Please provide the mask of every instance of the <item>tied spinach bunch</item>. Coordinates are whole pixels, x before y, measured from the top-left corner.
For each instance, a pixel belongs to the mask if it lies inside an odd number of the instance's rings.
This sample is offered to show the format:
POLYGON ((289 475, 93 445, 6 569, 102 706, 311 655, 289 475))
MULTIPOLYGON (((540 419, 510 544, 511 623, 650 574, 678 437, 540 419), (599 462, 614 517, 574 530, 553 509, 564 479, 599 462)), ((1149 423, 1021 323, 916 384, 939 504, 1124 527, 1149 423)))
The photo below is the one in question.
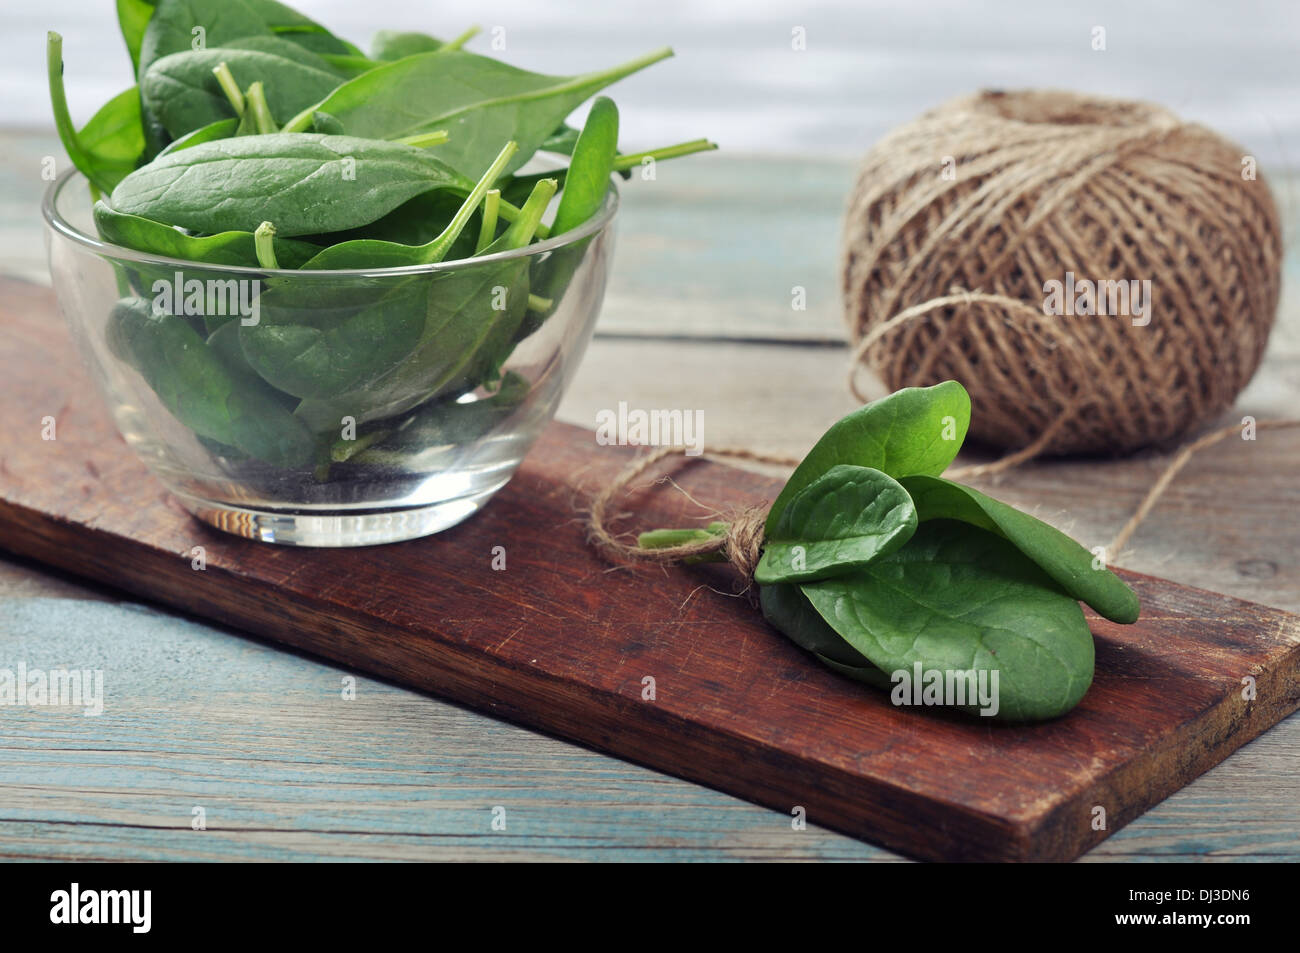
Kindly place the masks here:
POLYGON ((573 76, 536 74, 463 49, 476 28, 447 41, 422 33, 380 31, 368 53, 276 0, 117 0, 120 25, 134 68, 134 85, 111 99, 79 130, 70 119, 64 91, 61 38, 50 33, 47 53, 51 97, 58 131, 71 160, 90 182, 96 228, 108 243, 193 264, 187 268, 117 262, 120 298, 110 317, 106 337, 115 354, 137 370, 168 410, 213 452, 257 466, 308 469, 327 479, 332 465, 401 467, 417 434, 462 434, 501 419, 505 401, 523 402, 529 383, 503 366, 518 345, 556 312, 583 259, 591 235, 536 256, 502 255, 580 229, 607 208, 611 177, 653 161, 717 148, 703 139, 631 155, 618 150, 618 108, 599 95, 581 129, 566 124, 571 112, 612 83, 672 54, 664 49, 607 70, 573 76), (233 314, 219 286, 231 266, 262 270, 254 297, 233 314), (372 273, 454 261, 465 267, 434 272, 372 273), (554 171, 522 171, 539 151, 555 155, 554 171), (490 414, 472 410, 474 392, 493 402, 490 414), (338 270, 372 272, 366 277, 330 278, 338 270))
MULTIPOLYGON (((1049 720, 1077 705, 1092 681, 1095 646, 1079 602, 1112 621, 1132 624, 1139 615, 1139 599, 1125 583, 1070 537, 1025 513, 941 476, 958 452, 967 433, 972 405, 962 385, 950 381, 928 388, 907 388, 859 409, 833 425, 798 466, 765 516, 761 557, 754 572, 763 614, 771 624, 834 671, 884 689, 902 682, 893 673, 973 673, 972 679, 997 685, 997 717, 1014 721, 1049 720)), ((639 546, 653 549, 727 536, 729 524, 714 523, 700 530, 658 530, 640 535, 639 546)), ((978 715, 981 704, 968 702, 962 709, 978 715)))

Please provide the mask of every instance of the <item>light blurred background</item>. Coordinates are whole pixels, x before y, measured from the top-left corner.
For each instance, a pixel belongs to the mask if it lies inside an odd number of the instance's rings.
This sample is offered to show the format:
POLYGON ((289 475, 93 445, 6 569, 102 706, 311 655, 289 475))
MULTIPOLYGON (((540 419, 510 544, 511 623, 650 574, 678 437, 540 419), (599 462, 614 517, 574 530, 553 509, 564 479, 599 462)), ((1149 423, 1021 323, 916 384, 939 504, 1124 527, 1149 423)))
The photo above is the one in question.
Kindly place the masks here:
MULTIPOLYGON (((299 0, 295 6, 364 48, 379 26, 453 36, 472 23, 505 30, 505 59, 524 67, 552 73, 576 73, 609 65, 660 46, 673 46, 678 58, 617 86, 630 143, 647 144, 706 133, 736 152, 855 156, 893 125, 956 94, 980 87, 1051 86, 1155 100, 1234 137, 1269 164, 1300 162, 1300 3, 1205 0, 1066 3, 1036 0, 973 3, 968 0, 658 0, 634 3, 587 0, 492 0, 470 4, 408 0, 299 0), (806 30, 806 51, 790 48, 795 26, 806 30), (1106 29, 1106 50, 1092 50, 1093 28, 1106 29)), ((6 0, 0 40, 0 80, 6 93, 1 121, 8 126, 49 126, 44 74, 44 32, 52 28, 64 34, 69 98, 75 116, 87 116, 108 97, 131 84, 129 60, 119 41, 112 0, 48 0, 29 4, 6 0)), ((486 32, 468 47, 487 52, 490 38, 486 32)))

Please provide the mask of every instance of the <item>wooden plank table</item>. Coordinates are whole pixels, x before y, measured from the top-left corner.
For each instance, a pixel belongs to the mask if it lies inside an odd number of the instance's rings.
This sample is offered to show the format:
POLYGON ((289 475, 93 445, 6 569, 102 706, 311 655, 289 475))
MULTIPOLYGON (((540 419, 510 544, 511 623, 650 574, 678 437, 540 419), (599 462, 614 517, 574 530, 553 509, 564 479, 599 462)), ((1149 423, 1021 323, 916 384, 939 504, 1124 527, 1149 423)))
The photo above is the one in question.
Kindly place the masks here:
MULTIPOLYGON (((128 680, 112 720, 49 709, 0 709, 0 740, 8 769, 0 777, 0 857, 129 859, 533 859, 898 859, 886 851, 814 827, 793 831, 788 816, 360 676, 354 701, 342 700, 343 670, 171 614, 117 602, 117 597, 34 566, 0 560, 0 656, 87 667, 110 657, 128 680), (208 830, 191 831, 194 808, 204 808, 208 830), (505 808, 506 830, 492 829, 495 807, 505 808)), ((761 343, 725 339, 738 328, 701 326, 697 286, 686 311, 654 248, 662 205, 699 187, 688 178, 660 183, 653 203, 628 190, 617 274, 601 327, 619 333, 595 340, 559 417, 592 427, 596 410, 627 400, 635 405, 704 409, 706 441, 798 453, 853 403, 842 387, 843 349, 821 344, 835 331, 816 310, 799 336, 760 325, 761 343), (665 316, 660 336, 650 338, 641 322, 656 294, 665 316), (620 300, 643 302, 622 326, 620 300)), ((1223 447, 1191 464, 1132 542, 1123 563, 1134 569, 1288 609, 1300 610, 1297 437, 1279 432, 1245 447, 1223 447)), ((1084 859, 1300 859, 1300 804, 1295 794, 1300 752, 1300 717, 1293 716, 1087 854, 1084 859)), ((997 493, 1093 544, 1109 540, 1160 468, 1162 457, 1152 453, 1120 462, 1033 464, 998 481, 997 493)), ((39 245, 30 205, 40 167, 28 157, 56 152, 48 137, 0 137, 0 268, 39 277, 39 245)), ((1300 400, 1294 309, 1288 308, 1268 362, 1241 401, 1240 413, 1293 413, 1300 400)), ((829 203, 791 195, 789 207, 813 209, 799 226, 833 250, 839 230, 829 203)), ((707 175, 774 177, 773 165, 734 161, 707 175)), ((763 293, 724 285, 715 289, 716 310, 736 311, 735 296, 763 293)), ((827 274, 806 278, 811 300, 834 297, 827 274)), ((753 259, 753 274, 771 274, 777 263, 753 259)), ((743 281, 745 269, 732 267, 727 282, 743 281)))

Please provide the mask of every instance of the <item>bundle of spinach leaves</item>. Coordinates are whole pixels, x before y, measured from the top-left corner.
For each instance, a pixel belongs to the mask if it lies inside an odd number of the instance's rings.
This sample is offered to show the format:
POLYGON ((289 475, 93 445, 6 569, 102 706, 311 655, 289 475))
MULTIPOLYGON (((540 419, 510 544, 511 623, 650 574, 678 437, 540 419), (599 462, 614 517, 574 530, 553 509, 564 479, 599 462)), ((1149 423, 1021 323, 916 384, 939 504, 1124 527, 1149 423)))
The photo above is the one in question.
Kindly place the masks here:
MULTIPOLYGON (((116 0, 120 25, 135 71, 135 84, 110 100, 79 130, 70 118, 64 91, 61 38, 51 32, 47 52, 51 98, 58 131, 71 160, 89 180, 100 237, 116 245, 194 263, 184 278, 220 278, 223 265, 276 270, 259 282, 256 322, 205 306, 202 294, 186 308, 158 307, 154 287, 172 281, 174 268, 118 263, 120 294, 106 332, 111 348, 142 375, 167 409, 212 449, 232 458, 328 475, 330 463, 398 465, 416 432, 467 433, 467 422, 498 420, 500 413, 451 419, 466 412, 462 396, 483 387, 499 405, 502 366, 517 345, 553 314, 582 261, 588 238, 539 256, 490 257, 577 229, 603 210, 614 171, 717 147, 703 139, 627 156, 618 150, 618 110, 607 97, 597 98, 581 131, 566 124, 569 114, 608 85, 672 54, 664 49, 607 70, 575 76, 539 75, 463 49, 475 28, 447 41, 420 33, 380 31, 369 54, 277 0, 116 0), (368 281, 324 280, 307 272, 391 268, 461 260, 466 268, 368 281), (567 166, 539 174, 518 171, 539 150, 570 158, 567 166), (383 442, 392 433, 405 436, 389 448, 383 442), (346 420, 362 431, 346 435, 346 420)), ((505 392, 520 401, 528 390, 516 383, 505 392)))
MULTIPOLYGON (((856 410, 832 426, 796 468, 766 515, 762 555, 754 574, 764 615, 772 625, 836 672, 878 687, 896 689, 917 673, 969 673, 973 680, 997 671, 996 718, 1021 721, 1054 718, 1075 707, 1092 682, 1094 642, 1079 603, 1084 602, 1105 618, 1120 623, 1136 622, 1140 608, 1136 594, 1097 557, 1064 533, 1008 505, 941 476, 961 448, 970 422, 971 400, 960 383, 949 381, 927 388, 907 388, 856 410)), ((654 530, 639 537, 642 548, 659 548, 726 535, 730 525, 716 522, 701 530, 654 530)), ((979 714, 982 704, 969 700, 959 708, 979 714)))

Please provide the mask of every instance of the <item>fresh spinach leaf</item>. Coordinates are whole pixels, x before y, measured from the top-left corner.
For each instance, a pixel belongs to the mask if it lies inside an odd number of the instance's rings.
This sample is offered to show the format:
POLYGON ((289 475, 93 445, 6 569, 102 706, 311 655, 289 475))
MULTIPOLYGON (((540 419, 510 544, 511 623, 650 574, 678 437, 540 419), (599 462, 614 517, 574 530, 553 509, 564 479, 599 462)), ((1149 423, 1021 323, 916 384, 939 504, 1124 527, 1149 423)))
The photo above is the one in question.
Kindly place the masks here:
POLYGON ((334 117, 324 112, 318 111, 313 114, 312 131, 327 135, 345 135, 346 131, 341 123, 334 117))
POLYGON ((838 463, 875 468, 897 479, 914 474, 939 475, 955 457, 965 439, 970 419, 970 399, 964 388, 954 380, 926 388, 906 388, 859 408, 830 427, 792 474, 770 509, 764 530, 771 534, 792 497, 838 463))
POLYGON ((109 177, 122 177, 136 167, 144 152, 144 143, 137 90, 133 87, 115 96, 102 106, 77 134, 80 146, 109 177))
POLYGON ((155 116, 173 139, 220 120, 233 117, 234 111, 212 70, 224 62, 241 88, 255 81, 262 81, 271 115, 282 124, 305 106, 328 94, 341 80, 337 74, 308 66, 275 54, 254 50, 219 47, 168 55, 155 61, 145 73, 140 90, 145 107, 155 116))
MULTIPOLYGON (((116 211, 101 201, 95 204, 93 214, 98 231, 105 241, 139 251, 193 262, 250 267, 258 267, 253 232, 233 231, 201 236, 190 235, 168 225, 116 211)), ((305 242, 276 237, 275 242, 276 254, 284 267, 296 268, 319 252, 319 247, 305 242)))
POLYGON ((234 137, 240 124, 240 120, 235 118, 228 118, 219 120, 197 129, 171 142, 163 149, 160 155, 164 155, 192 147, 207 142, 234 137))
POLYGON ((917 527, 917 512, 911 497, 900 483, 877 469, 838 464, 791 498, 772 531, 766 537, 762 556, 753 577, 760 584, 813 581, 853 572, 905 545, 917 527))
POLYGON ((325 111, 339 119, 351 135, 390 140, 422 132, 445 130, 453 135, 441 152, 451 166, 462 169, 484 168, 505 140, 517 141, 520 149, 507 173, 523 164, 577 105, 611 83, 672 54, 664 49, 608 70, 572 77, 558 77, 528 72, 486 57, 458 50, 439 50, 386 63, 339 86, 327 97, 289 121, 285 128, 292 131, 309 127, 313 110, 325 111))
POLYGON ((360 51, 356 46, 334 35, 322 25, 277 0, 245 0, 274 34, 316 53, 325 54, 359 55, 360 51))
POLYGON ((760 585, 759 594, 760 608, 766 620, 802 648, 814 654, 818 659, 842 672, 849 670, 858 679, 880 687, 887 687, 890 679, 865 656, 856 650, 829 625, 811 604, 798 585, 788 584, 760 585))
POLYGON ((340 83, 345 76, 345 72, 334 65, 326 56, 312 51, 277 34, 254 34, 227 41, 222 48, 244 50, 274 55, 323 72, 331 73, 337 77, 340 83))
POLYGON ((854 574, 802 585, 802 591, 825 621, 854 648, 885 673, 912 672, 915 662, 924 670, 998 672, 998 717, 1013 720, 1041 720, 1061 715, 1079 702, 1092 680, 1094 661, 1093 640, 1077 601, 1061 592, 1047 575, 1003 538, 967 524, 939 519, 922 524, 905 547, 854 574))
POLYGON ((113 352, 124 356, 152 388, 165 408, 180 422, 199 435, 242 449, 255 458, 280 467, 310 467, 318 452, 316 441, 301 423, 286 410, 269 386, 254 386, 248 377, 225 366, 185 319, 169 314, 154 314, 152 303, 142 299, 127 299, 114 306, 106 331, 113 352))
POLYGON ((214 322, 208 321, 213 325, 206 340, 207 347, 235 378, 239 379, 244 385, 274 398, 285 411, 291 414, 299 401, 293 396, 273 389, 268 389, 245 359, 239 337, 240 321, 228 320, 214 322))
POLYGON ((371 43, 370 58, 375 61, 392 61, 416 54, 436 51, 444 47, 444 41, 425 33, 388 30, 376 31, 371 43))
MULTIPOLYGON (((564 187, 551 231, 552 235, 564 234, 591 219, 602 208, 609 193, 611 176, 616 155, 619 126, 618 110, 612 100, 603 96, 596 99, 573 149, 572 160, 563 180, 564 187)), ((590 238, 567 245, 534 262, 531 282, 539 298, 550 303, 548 308, 526 314, 519 332, 520 340, 534 333, 558 307, 575 273, 586 255, 590 238)))
MULTIPOLYGON (((270 28, 245 0, 157 0, 154 13, 147 23, 141 42, 136 82, 143 87, 145 75, 154 62, 167 55, 202 47, 217 47, 246 36, 270 33, 270 28)), ((151 112, 147 103, 142 102, 142 120, 146 145, 146 157, 154 157, 166 144, 169 137, 160 119, 151 112)))
POLYGON ((333 232, 369 223, 416 195, 437 187, 472 190, 473 184, 429 152, 401 144, 344 136, 322 136, 317 134, 279 133, 206 142, 156 159, 124 178, 114 189, 111 204, 113 209, 205 233, 233 230, 253 232, 262 221, 273 221, 279 233, 287 237, 333 232))
POLYGON ((460 206, 455 214, 438 235, 426 243, 414 246, 385 241, 365 239, 337 243, 323 250, 304 265, 305 269, 321 270, 346 268, 355 269, 375 269, 437 263, 442 261, 460 236, 485 195, 518 149, 513 141, 506 144, 460 206))
POLYGON ((1044 522, 968 487, 938 477, 918 475, 902 478, 901 483, 914 501, 919 520, 948 519, 959 520, 992 532, 1006 539, 1042 569, 1070 596, 1086 603, 1107 619, 1121 623, 1133 623, 1139 616, 1139 603, 1136 595, 1120 578, 1103 566, 1094 569, 1094 555, 1067 535, 1044 522))
POLYGON ((291 278, 274 279, 260 299, 261 321, 240 328, 241 345, 248 363, 265 380, 277 389, 301 398, 326 398, 365 386, 406 359, 419 340, 424 322, 425 281, 415 277, 372 284, 363 281, 327 282, 317 290, 291 278))
POLYGON ((616 154, 619 129, 619 113, 612 99, 602 96, 596 98, 574 149, 571 163, 567 171, 560 203, 550 231, 553 236, 565 233, 587 221, 600 210, 608 193, 616 154))
POLYGON ((371 58, 376 61, 393 61, 414 55, 448 49, 460 49, 467 41, 481 31, 478 27, 472 27, 452 40, 444 41, 425 33, 381 30, 376 33, 372 41, 371 58))
POLYGON ((154 0, 115 0, 120 30, 132 62, 133 71, 138 72, 141 44, 146 27, 154 11, 154 0))
POLYGON ((581 131, 567 123, 563 123, 546 138, 539 147, 539 151, 543 151, 568 156, 572 155, 581 131))
POLYGON ((361 55, 320 53, 319 56, 333 69, 346 79, 352 79, 378 66, 379 62, 361 55))

